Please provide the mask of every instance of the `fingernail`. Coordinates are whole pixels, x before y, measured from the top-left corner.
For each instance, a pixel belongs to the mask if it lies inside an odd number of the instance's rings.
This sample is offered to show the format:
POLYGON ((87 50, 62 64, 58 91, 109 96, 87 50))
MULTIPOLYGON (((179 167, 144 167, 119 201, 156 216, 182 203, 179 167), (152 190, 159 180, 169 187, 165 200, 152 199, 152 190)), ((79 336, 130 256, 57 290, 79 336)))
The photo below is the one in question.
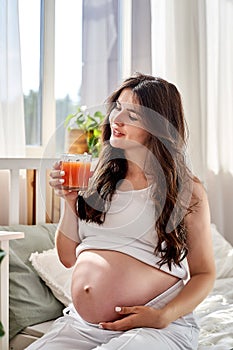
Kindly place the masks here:
POLYGON ((60 184, 61 183, 64 183, 65 180, 63 179, 59 179, 60 184))
POLYGON ((117 306, 116 305, 115 310, 116 312, 120 312, 121 311, 121 307, 117 306))
POLYGON ((65 175, 65 171, 61 170, 60 173, 61 176, 64 176, 65 175))
POLYGON ((103 326, 100 322, 98 326, 99 326, 99 328, 103 329, 103 326))

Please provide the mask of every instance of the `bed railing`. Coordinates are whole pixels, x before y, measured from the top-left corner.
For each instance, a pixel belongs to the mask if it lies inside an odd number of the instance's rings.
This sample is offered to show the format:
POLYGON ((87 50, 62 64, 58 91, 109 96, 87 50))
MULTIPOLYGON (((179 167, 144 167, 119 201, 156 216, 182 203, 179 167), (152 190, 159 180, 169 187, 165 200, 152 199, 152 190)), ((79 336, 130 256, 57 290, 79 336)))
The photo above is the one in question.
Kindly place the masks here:
MULTIPOLYGON (((48 182, 47 169, 51 169, 52 165, 56 160, 53 158, 46 158, 42 159, 36 158, 0 158, 0 170, 8 170, 10 178, 9 181, 9 209, 8 220, 7 224, 15 224, 19 223, 19 214, 20 210, 19 206, 20 200, 20 170, 34 170, 35 178, 33 191, 35 195, 34 201, 35 213, 35 218, 33 223, 46 222, 46 199, 48 192, 46 190, 46 186, 48 182)), ((2 202, 1 205, 5 205, 2 202)), ((1 196, 0 201, 1 203, 1 196)))

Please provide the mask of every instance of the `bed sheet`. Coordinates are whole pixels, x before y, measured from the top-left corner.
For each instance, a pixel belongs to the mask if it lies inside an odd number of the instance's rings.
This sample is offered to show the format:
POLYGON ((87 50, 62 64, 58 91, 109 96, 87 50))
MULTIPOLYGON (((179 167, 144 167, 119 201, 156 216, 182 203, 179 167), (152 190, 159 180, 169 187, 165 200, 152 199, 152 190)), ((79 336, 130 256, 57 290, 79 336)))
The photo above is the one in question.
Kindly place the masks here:
POLYGON ((195 312, 201 329, 200 334, 198 350, 214 349, 219 350, 228 350, 233 349, 233 277, 228 278, 220 279, 215 281, 215 285, 213 290, 210 294, 197 308, 195 312))

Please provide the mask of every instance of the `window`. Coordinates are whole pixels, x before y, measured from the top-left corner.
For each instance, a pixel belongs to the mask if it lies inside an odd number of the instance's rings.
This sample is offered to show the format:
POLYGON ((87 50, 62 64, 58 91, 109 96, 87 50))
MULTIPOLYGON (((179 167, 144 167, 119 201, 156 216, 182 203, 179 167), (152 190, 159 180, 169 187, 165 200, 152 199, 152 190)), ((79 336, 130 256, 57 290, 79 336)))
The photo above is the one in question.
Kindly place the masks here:
POLYGON ((41 121, 38 109, 39 76, 40 64, 39 56, 40 58, 40 0, 19 0, 19 14, 20 36, 21 52, 22 74, 22 79, 24 98, 25 117, 26 145, 41 145, 41 121))
POLYGON ((64 149, 64 119, 69 114, 75 112, 80 102, 80 93, 82 70, 82 1, 72 0, 67 1, 65 0, 56 0, 55 19, 55 87, 56 109, 56 150, 61 154, 64 149))
POLYGON ((22 64, 22 75, 25 109, 27 156, 37 157, 59 155, 64 149, 65 132, 64 121, 67 115, 76 111, 77 105, 84 104, 90 107, 100 105, 122 79, 129 75, 133 71, 150 71, 150 40, 144 41, 145 37, 150 38, 150 11, 149 0, 145 9, 141 2, 118 0, 89 1, 79 0, 18 0, 19 10, 22 64), (139 32, 135 30, 146 17, 148 20, 139 32), (146 49, 144 43, 148 43, 146 49))
POLYGON ((60 152, 64 149, 64 120, 67 114, 74 112, 80 100, 79 94, 81 82, 82 64, 82 1, 72 0, 52 0, 48 1, 42 0, 19 0, 19 17, 22 65, 22 76, 24 99, 25 120, 26 134, 26 142, 29 151, 27 155, 40 156, 46 151, 47 144, 56 143, 56 150, 60 152))

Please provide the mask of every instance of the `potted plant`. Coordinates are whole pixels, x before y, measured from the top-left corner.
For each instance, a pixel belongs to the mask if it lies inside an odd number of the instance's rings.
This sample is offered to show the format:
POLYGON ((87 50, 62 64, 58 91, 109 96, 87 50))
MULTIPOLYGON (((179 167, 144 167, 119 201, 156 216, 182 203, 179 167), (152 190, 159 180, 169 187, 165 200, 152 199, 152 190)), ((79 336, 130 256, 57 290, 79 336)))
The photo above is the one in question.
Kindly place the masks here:
MULTIPOLYGON (((2 323, 1 322, 0 320, 0 337, 1 337, 5 334, 2 323)), ((1 248, 0 251, 0 264, 2 260, 5 255, 5 253, 1 248)))
POLYGON ((92 114, 83 106, 79 106, 75 114, 71 114, 66 117, 64 125, 67 131, 66 138, 66 150, 70 153, 82 153, 86 152, 91 153, 93 157, 98 157, 100 149, 100 142, 101 130, 100 128, 102 121, 103 123, 104 115, 101 111, 96 111, 92 114))

